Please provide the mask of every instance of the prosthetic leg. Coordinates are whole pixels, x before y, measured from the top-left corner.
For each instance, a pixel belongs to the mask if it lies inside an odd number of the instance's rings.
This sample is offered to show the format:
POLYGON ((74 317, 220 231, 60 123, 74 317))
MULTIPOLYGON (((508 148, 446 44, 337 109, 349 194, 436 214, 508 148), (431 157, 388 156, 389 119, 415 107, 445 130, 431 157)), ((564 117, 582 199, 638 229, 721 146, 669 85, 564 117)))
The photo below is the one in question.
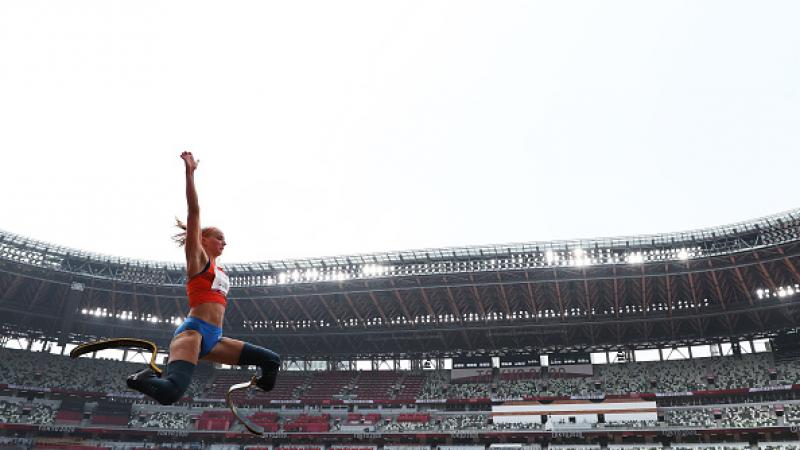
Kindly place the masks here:
POLYGON ((226 396, 226 401, 227 405, 236 418, 252 433, 258 435, 263 435, 264 431, 263 427, 257 425, 244 416, 239 414, 238 410, 234 404, 232 397, 235 392, 245 390, 256 385, 259 377, 253 376, 250 381, 232 385, 228 390, 226 396))
POLYGON ((162 374, 162 370, 156 365, 157 350, 157 346, 154 342, 140 339, 128 338, 118 338, 98 341, 82 344, 74 348, 70 353, 70 358, 77 358, 83 355, 106 349, 119 348, 139 348, 151 351, 151 357, 148 366, 159 378, 162 374))
MULTIPOLYGON (((118 338, 98 341, 82 344, 74 348, 70 353, 70 358, 77 358, 83 355, 106 349, 119 348, 137 348, 151 351, 151 357, 148 365, 155 375, 161 378, 163 371, 156 365, 157 350, 157 346, 154 342, 140 339, 128 338, 118 338)), ((241 383, 232 385, 228 390, 226 396, 226 401, 227 405, 236 418, 253 434, 262 435, 264 431, 263 427, 256 425, 247 418, 240 414, 233 402, 232 397, 235 392, 245 390, 256 385, 258 378, 254 376, 249 382, 241 383)))

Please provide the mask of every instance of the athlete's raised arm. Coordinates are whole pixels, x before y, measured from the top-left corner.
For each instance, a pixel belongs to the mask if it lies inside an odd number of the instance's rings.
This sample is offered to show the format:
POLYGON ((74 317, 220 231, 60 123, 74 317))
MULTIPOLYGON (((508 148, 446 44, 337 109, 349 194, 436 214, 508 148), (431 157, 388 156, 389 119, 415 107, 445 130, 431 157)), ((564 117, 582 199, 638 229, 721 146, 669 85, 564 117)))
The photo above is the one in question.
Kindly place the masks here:
POLYGON ((191 152, 185 151, 180 154, 185 166, 186 188, 186 195, 188 211, 186 226, 185 252, 187 267, 187 275, 191 276, 201 271, 207 262, 208 258, 201 244, 200 207, 194 181, 194 174, 199 162, 195 160, 191 152))

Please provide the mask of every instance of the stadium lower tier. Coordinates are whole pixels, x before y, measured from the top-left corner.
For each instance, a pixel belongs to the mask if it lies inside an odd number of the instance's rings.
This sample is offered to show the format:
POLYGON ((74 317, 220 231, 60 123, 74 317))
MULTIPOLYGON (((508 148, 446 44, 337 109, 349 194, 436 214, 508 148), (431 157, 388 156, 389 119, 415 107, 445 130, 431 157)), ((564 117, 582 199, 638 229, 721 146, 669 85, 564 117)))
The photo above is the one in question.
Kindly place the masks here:
POLYGON ((457 444, 437 445, 419 445, 397 444, 374 445, 353 443, 349 444, 312 444, 264 445, 211 444, 206 446, 196 443, 173 443, 157 445, 132 442, 100 440, 87 440, 77 444, 66 444, 50 439, 42 439, 38 441, 22 438, 0 438, 0 448, 28 448, 58 450, 152 450, 171 449, 248 450, 663 450, 667 449, 682 450, 797 450, 800 446, 800 442, 794 441, 768 442, 750 444, 745 442, 695 443, 683 443, 671 446, 664 446, 658 443, 641 445, 635 444, 595 444, 585 445, 575 444, 497 443, 485 445, 461 445, 457 444))
MULTIPOLYGON (((265 429, 271 450, 290 450, 283 443, 296 444, 295 450, 305 450, 322 441, 322 450, 391 449, 394 444, 408 450, 413 442, 433 445, 419 447, 443 449, 445 443, 485 445, 492 442, 600 444, 614 450, 610 444, 661 442, 696 443, 724 440, 749 442, 747 450, 758 450, 765 441, 779 450, 784 441, 800 441, 800 365, 796 360, 778 361, 769 353, 676 361, 574 366, 554 372, 540 367, 508 372, 496 370, 476 374, 468 370, 434 371, 377 371, 281 372, 277 388, 268 394, 254 388, 234 398, 242 413, 265 429)), ((202 363, 188 396, 174 406, 162 406, 123 388, 125 376, 140 369, 143 364, 85 358, 76 360, 57 355, 2 349, 0 353, 0 435, 8 439, 32 439, 20 448, 125 448, 126 440, 168 443, 182 446, 185 441, 232 444, 231 450, 258 450, 244 445, 262 437, 251 436, 224 406, 223 396, 230 385, 249 379, 251 370, 225 370, 202 363), (67 447, 59 439, 77 439, 67 447)), ((570 450, 566 447, 545 445, 554 450, 570 450)), ((0 447, 16 447, 11 440, 0 447)))
POLYGON ((446 444, 366 443, 353 442, 337 443, 277 444, 270 443, 252 444, 225 442, 227 443, 209 443, 192 441, 152 442, 113 440, 101 438, 89 439, 29 438, 0 438, 0 448, 18 450, 174 450, 182 449, 193 450, 377 450, 796 450, 800 449, 800 441, 765 441, 757 442, 735 441, 713 442, 674 442, 668 445, 657 442, 637 444, 621 443, 562 444, 553 442, 545 443, 519 442, 498 442, 478 444, 466 444, 450 443, 446 444))
MULTIPOLYGON (((800 428, 800 401, 790 401, 672 407, 657 407, 655 402, 631 400, 623 402, 575 402, 523 403, 515 402, 492 405, 492 411, 467 411, 451 412, 427 408, 345 408, 341 407, 290 409, 240 409, 243 414, 272 434, 379 435, 409 434, 479 435, 498 432, 523 432, 550 433, 635 431, 656 434, 678 430, 702 432, 723 430, 790 431, 800 428), (511 419, 507 410, 515 410, 511 419)), ((7 396, 0 398, 0 430, 82 430, 88 433, 138 430, 179 435, 198 433, 246 434, 246 430, 234 418, 228 409, 220 407, 164 406, 141 402, 113 401, 70 397, 62 400, 7 396)))
MULTIPOLYGON (((275 389, 269 393, 252 392, 238 400, 254 406, 289 403, 325 405, 331 403, 350 403, 369 402, 402 405, 426 401, 430 403, 491 403, 492 399, 528 399, 641 395, 661 398, 698 395, 738 395, 756 391, 800 389, 800 360, 777 361, 771 353, 670 361, 594 365, 590 364, 486 370, 388 371, 282 371, 275 389)), ((94 393, 104 396, 137 396, 125 387, 126 376, 141 369, 143 364, 85 358, 74 360, 64 356, 18 350, 0 349, 0 384, 13 389, 28 388, 33 391, 94 393)), ((252 372, 244 370, 222 370, 202 362, 196 372, 192 383, 186 394, 189 399, 222 400, 229 385, 250 379, 252 372)))

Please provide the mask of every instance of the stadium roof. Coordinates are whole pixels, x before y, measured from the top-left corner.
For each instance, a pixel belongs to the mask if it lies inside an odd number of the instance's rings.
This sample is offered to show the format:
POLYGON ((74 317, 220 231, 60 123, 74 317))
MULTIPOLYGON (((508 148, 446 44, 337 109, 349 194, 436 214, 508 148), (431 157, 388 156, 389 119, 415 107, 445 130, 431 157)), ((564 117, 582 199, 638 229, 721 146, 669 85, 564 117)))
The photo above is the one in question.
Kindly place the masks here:
MULTIPOLYGON (((797 225, 800 218, 800 208, 764 217, 721 226, 678 232, 647 235, 456 247, 273 261, 225 264, 226 269, 233 275, 233 286, 245 286, 335 281, 348 279, 458 272, 457 263, 474 262, 467 271, 492 271, 519 268, 529 269, 553 267, 638 263, 660 260, 688 260, 759 248, 797 239, 797 225)), ((0 258, 41 267, 104 278, 149 283, 181 285, 185 283, 184 266, 176 263, 141 260, 93 253, 51 244, 0 230, 0 258), (98 263, 109 266, 96 271, 98 263), (136 273, 141 274, 142 279, 131 279, 136 273)))
MULTIPOLYGON (((797 326, 800 285, 800 211, 794 210, 756 220, 689 232, 610 239, 596 239, 402 252, 304 260, 228 265, 233 284, 226 316, 226 334, 263 344, 292 357, 347 358, 362 355, 442 355, 473 351, 505 352, 520 349, 547 351, 568 348, 642 347, 655 344, 715 342, 770 335, 797 326)), ((32 333, 62 341, 79 340, 89 336, 123 336, 153 338, 165 344, 186 312, 183 266, 101 256, 58 247, 5 233, 0 235, 0 318, 8 333, 32 333)))

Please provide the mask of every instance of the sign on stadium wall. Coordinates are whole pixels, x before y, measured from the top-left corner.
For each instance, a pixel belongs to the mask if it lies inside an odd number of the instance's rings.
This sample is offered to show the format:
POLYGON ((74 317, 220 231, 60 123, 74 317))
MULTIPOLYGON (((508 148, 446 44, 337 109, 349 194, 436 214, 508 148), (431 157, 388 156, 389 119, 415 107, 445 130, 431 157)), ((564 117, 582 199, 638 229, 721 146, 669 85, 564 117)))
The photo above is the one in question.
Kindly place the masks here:
POLYGON ((567 352, 563 353, 548 354, 549 365, 591 365, 591 358, 589 352, 567 352))
POLYGON ((549 366, 548 373, 551 377, 566 376, 593 376, 593 367, 591 363, 591 358, 589 352, 568 352, 566 353, 558 353, 548 355, 549 366))
POLYGON ((492 371, 491 356, 463 356, 453 358, 452 362, 451 381, 464 382, 485 382, 490 380, 492 376, 492 371))
POLYGON ((540 367, 540 356, 537 354, 529 354, 527 355, 508 355, 499 357, 500 363, 500 368, 527 367, 540 367))
POLYGON ((5 386, 9 389, 23 390, 27 391, 42 392, 51 392, 53 391, 49 388, 36 386, 24 385, 9 384, 5 386))
POLYGON ((749 388, 749 392, 753 393, 762 392, 778 391, 791 390, 793 385, 775 385, 773 386, 767 386, 761 387, 749 388))
POLYGON ((685 391, 683 392, 659 392, 655 393, 656 398, 657 397, 674 397, 693 396, 694 394, 693 392, 689 391, 685 391))
POLYGON ((454 357, 452 361, 452 369, 468 369, 487 368, 491 369, 491 356, 463 356, 461 357, 454 357))
POLYGON ((580 376, 593 376, 593 365, 566 365, 564 366, 550 366, 548 369, 548 375, 553 378, 561 377, 580 376))
POLYGON ((509 355, 500 357, 500 375, 503 380, 523 379, 538 378, 541 374, 540 356, 537 354, 529 354, 527 355, 509 355))
POLYGON ((650 401, 627 399, 608 399, 602 402, 595 402, 587 400, 559 400, 549 404, 544 404, 537 402, 509 402, 499 405, 493 405, 491 416, 494 423, 540 423, 546 422, 555 424, 568 422, 593 424, 599 422, 599 416, 603 415, 604 421, 608 423, 632 421, 653 421, 657 420, 656 402, 650 401))
POLYGON ((492 377, 492 367, 487 368, 475 369, 451 369, 451 381, 456 382, 471 382, 475 383, 486 382, 490 382, 492 377))

